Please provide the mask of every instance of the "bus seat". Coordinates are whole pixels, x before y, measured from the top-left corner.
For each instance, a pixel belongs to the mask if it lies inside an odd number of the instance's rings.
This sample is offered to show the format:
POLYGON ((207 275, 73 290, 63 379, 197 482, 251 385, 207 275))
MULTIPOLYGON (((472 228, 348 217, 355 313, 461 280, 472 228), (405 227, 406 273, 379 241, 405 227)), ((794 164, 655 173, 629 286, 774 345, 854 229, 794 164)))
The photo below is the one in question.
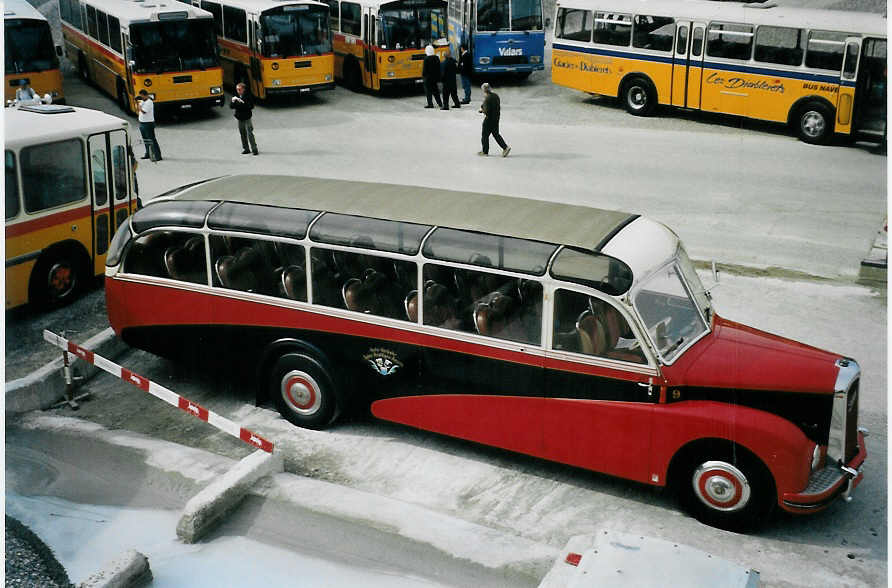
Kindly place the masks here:
POLYGON ((594 316, 589 310, 585 310, 579 317, 576 324, 576 328, 580 341, 580 352, 590 355, 604 356, 607 346, 605 328, 601 321, 594 316))
POLYGON ((280 275, 282 288, 286 297, 293 300, 306 301, 307 297, 307 293, 306 272, 302 267, 294 265, 290 265, 283 268, 280 275))
POLYGON ((404 306, 407 319, 412 322, 417 322, 418 304, 418 294, 417 290, 412 290, 407 295, 404 301, 404 306))
POLYGON ((342 285, 342 296, 345 306, 349 310, 359 312, 368 312, 363 308, 362 299, 362 290, 361 292, 362 281, 358 278, 350 278, 342 285))
POLYGON ((215 271, 220 282, 225 288, 249 292, 256 292, 258 284, 256 277, 247 263, 236 255, 228 255, 220 258, 215 262, 215 271))
POLYGON ((477 333, 481 335, 490 335, 490 317, 491 309, 488 303, 482 302, 476 305, 473 314, 475 328, 477 333))
POLYGON ((444 285, 428 279, 424 286, 424 297, 423 297, 425 321, 423 322, 427 325, 449 328, 458 328, 455 319, 455 303, 448 289, 444 285))
POLYGON ((186 241, 182 246, 170 246, 164 253, 164 264, 168 275, 174 279, 197 283, 201 283, 205 274, 204 240, 202 236, 195 236, 186 241))

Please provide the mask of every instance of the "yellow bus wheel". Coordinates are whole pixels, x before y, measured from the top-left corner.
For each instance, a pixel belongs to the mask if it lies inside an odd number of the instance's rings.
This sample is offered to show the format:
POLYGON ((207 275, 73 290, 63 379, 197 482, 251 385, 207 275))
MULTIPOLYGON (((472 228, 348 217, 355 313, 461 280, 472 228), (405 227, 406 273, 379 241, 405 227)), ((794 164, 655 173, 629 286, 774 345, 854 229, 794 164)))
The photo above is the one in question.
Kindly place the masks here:
POLYGON ((637 76, 628 79, 624 82, 621 88, 620 95, 626 110, 631 114, 638 116, 647 116, 652 112, 656 104, 657 100, 656 92, 649 80, 643 77, 637 76))
POLYGON ((39 308, 50 308, 62 306, 71 302, 82 288, 87 277, 86 267, 83 258, 71 249, 57 249, 41 257, 33 269, 29 286, 29 301, 39 308))
POLYGON ((833 132, 833 126, 834 118, 832 110, 825 105, 819 102, 810 102, 801 107, 796 118, 797 124, 797 136, 804 142, 812 144, 826 144, 829 140, 833 132))

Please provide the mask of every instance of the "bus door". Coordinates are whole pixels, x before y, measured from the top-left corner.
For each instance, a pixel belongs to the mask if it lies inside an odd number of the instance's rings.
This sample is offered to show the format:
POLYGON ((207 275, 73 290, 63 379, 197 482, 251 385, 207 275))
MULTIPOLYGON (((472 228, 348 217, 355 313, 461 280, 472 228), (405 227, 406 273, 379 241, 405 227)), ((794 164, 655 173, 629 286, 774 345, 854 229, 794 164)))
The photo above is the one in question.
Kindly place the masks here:
POLYGON ((250 78, 250 91, 253 95, 262 99, 266 97, 262 76, 262 69, 261 62, 258 56, 260 51, 259 46, 260 31, 258 22, 252 18, 249 22, 250 23, 249 30, 250 78))
POLYGON ((377 77, 376 56, 374 51, 375 35, 375 16, 370 9, 363 17, 363 62, 364 66, 363 76, 364 84, 368 87, 376 90, 380 88, 380 83, 377 77))
POLYGON ((861 52, 856 79, 853 120, 851 130, 874 140, 880 141, 885 139, 886 132, 887 60, 887 39, 867 38, 861 42, 861 52))
POLYGON ((673 70, 672 105, 694 109, 701 109, 701 86, 704 54, 705 22, 679 22, 677 29, 676 43, 673 70))
POLYGON ((840 80, 835 127, 836 131, 842 133, 850 133, 852 129, 852 122, 854 111, 854 104, 858 75, 858 69, 861 53, 861 38, 850 37, 846 41, 844 57, 840 80))
POLYGON ((134 64, 132 47, 129 41, 129 35, 125 33, 122 36, 125 58, 125 80, 126 90, 128 94, 128 101, 131 105, 131 113, 132 111, 132 98, 135 94, 132 77, 134 64))
POLYGON ((109 197, 112 203, 113 219, 111 234, 113 235, 129 215, 132 208, 133 195, 131 188, 131 155, 128 151, 128 140, 127 133, 123 129, 109 132, 109 150, 111 186, 109 197))
POLYGON ((471 0, 463 0, 462 5, 462 22, 460 38, 460 44, 463 44, 470 49, 470 37, 471 5, 471 0))
POLYGON ((102 133, 88 137, 88 155, 92 200, 93 247, 92 255, 94 266, 93 270, 94 274, 104 272, 104 260, 112 234, 112 208, 113 196, 111 196, 108 133, 102 133))

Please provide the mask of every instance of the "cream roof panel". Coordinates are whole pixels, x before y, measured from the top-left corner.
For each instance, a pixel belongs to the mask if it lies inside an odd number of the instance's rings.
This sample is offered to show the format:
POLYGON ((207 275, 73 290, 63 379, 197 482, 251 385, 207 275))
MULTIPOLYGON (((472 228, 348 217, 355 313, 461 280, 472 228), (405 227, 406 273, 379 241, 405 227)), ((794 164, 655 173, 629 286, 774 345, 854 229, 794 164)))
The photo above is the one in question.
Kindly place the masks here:
POLYGON ((42 20, 46 21, 45 16, 29 3, 24 0, 6 0, 3 7, 4 11, 4 18, 18 18, 42 20))
POLYGON ((737 2, 720 2, 701 0, 558 0, 558 6, 621 13, 649 14, 656 16, 671 16, 693 20, 726 21, 762 25, 783 26, 856 33, 872 36, 886 37, 887 19, 876 13, 787 7, 779 6, 763 7, 759 4, 748 4, 737 2))
POLYGON ((6 149, 17 149, 30 145, 64 139, 117 128, 127 128, 127 122, 120 118, 98 111, 75 107, 73 112, 46 114, 35 113, 13 108, 4 109, 4 126, 6 149))
POLYGON ((209 2, 242 9, 253 14, 257 14, 270 9, 294 4, 309 5, 322 7, 327 9, 329 5, 313 0, 219 0, 208 0, 209 2))
POLYGON ((157 21, 157 15, 161 13, 176 12, 186 12, 189 18, 213 18, 210 13, 192 5, 174 0, 84 0, 83 3, 116 17, 121 21, 121 25, 126 25, 131 22, 148 20, 157 21))
POLYGON ((288 176, 239 175, 219 178, 186 189, 170 198, 181 200, 218 200, 325 211, 441 226, 517 237, 595 250, 636 216, 629 213, 521 198, 411 186, 288 176))

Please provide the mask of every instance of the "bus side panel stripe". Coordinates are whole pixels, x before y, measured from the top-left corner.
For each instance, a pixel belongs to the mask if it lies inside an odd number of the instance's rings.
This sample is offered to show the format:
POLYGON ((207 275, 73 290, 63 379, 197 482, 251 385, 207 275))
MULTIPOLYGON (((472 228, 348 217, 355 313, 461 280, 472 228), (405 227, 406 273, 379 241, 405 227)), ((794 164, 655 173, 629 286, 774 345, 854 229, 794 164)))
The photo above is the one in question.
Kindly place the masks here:
POLYGON ((6 238, 18 237, 34 231, 50 228, 56 225, 71 222, 85 218, 89 218, 91 214, 91 205, 84 206, 45 216, 28 221, 24 221, 6 226, 6 238))

